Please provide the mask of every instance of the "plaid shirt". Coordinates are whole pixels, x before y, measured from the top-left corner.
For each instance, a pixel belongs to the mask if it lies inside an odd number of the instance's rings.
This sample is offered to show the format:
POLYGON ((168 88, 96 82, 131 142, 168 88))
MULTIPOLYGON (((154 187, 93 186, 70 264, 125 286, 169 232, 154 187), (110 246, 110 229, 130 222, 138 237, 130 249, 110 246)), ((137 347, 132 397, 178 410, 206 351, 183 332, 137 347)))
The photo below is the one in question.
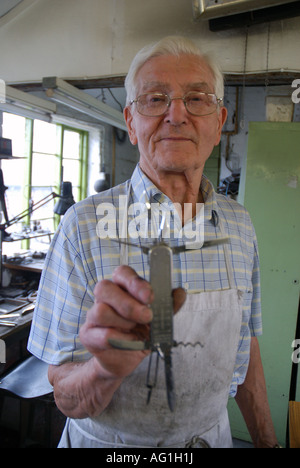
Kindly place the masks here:
MULTIPOLYGON (((81 344, 78 337, 80 326, 84 323, 87 312, 93 304, 93 290, 97 282, 104 278, 111 279, 113 271, 120 263, 120 245, 106 238, 101 234, 105 228, 110 229, 110 235, 121 236, 124 211, 124 201, 128 195, 129 205, 135 202, 139 206, 144 206, 148 203, 155 203, 161 211, 170 212, 171 201, 167 196, 160 192, 137 166, 131 178, 131 189, 128 181, 105 192, 92 196, 73 206, 65 215, 54 237, 47 256, 41 280, 28 346, 29 351, 40 359, 50 364, 57 365, 70 361, 87 361, 91 356, 81 344), (113 211, 108 212, 113 205, 113 211)), ((244 305, 240 338, 230 395, 235 396, 237 385, 243 383, 248 368, 251 336, 259 336, 262 332, 259 266, 256 237, 249 215, 243 207, 234 201, 216 193, 207 178, 203 177, 201 187, 204 200, 204 239, 209 240, 220 236, 219 221, 221 217, 226 235, 230 237, 229 254, 233 269, 235 286, 244 292, 244 305)), ((229 288, 223 245, 201 250, 186 251, 173 256, 173 287, 185 287, 189 293, 225 289, 229 288)), ((128 246, 128 264, 142 277, 149 279, 149 271, 147 257, 139 248, 128 246)), ((184 241, 174 234, 178 216, 173 209, 169 218, 170 226, 170 245, 177 245, 184 241)), ((137 245, 154 242, 150 239, 142 239, 141 235, 137 235, 128 241, 137 245)), ((137 232, 140 227, 131 212, 127 220, 128 233, 135 224, 137 232)))

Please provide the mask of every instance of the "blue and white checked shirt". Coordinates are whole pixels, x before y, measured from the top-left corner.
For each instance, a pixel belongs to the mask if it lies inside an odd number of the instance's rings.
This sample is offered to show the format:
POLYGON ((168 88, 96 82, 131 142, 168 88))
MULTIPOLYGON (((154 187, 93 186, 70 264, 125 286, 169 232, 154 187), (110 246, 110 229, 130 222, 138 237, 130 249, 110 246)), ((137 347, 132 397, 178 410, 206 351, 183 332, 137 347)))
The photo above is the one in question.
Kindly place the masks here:
MULTIPOLYGON (((137 165, 131 179, 131 190, 128 181, 105 192, 92 196, 73 206, 65 215, 54 237, 46 259, 39 290, 28 346, 29 351, 37 357, 49 364, 58 365, 66 362, 88 360, 91 356, 81 344, 78 336, 80 327, 85 322, 86 314, 93 304, 93 290, 97 282, 104 278, 111 279, 113 271, 120 263, 120 244, 99 237, 105 228, 121 236, 123 215, 120 211, 119 203, 129 196, 129 203, 158 203, 161 210, 170 210, 171 201, 153 185, 137 165), (115 208, 115 212, 109 212, 112 203, 115 208), (110 220, 105 227, 103 220, 110 220)), ((220 238, 219 219, 222 219, 226 234, 230 237, 229 251, 236 287, 244 292, 244 303, 242 324, 235 368, 230 392, 230 396, 234 396, 238 385, 243 383, 248 367, 251 336, 259 336, 262 331, 260 296, 260 287, 259 264, 255 232, 248 213, 243 207, 234 201, 216 193, 208 180, 203 176, 201 188, 204 199, 204 232, 205 240, 220 238)), ((189 251, 174 255, 173 264, 173 287, 185 287, 189 292, 218 290, 229 288, 223 245, 206 249, 189 251)), ((149 279, 147 257, 139 248, 128 246, 128 264, 142 277, 149 279)), ((170 237, 169 242, 172 246, 183 242, 171 234, 177 221, 176 212, 172 211, 170 218, 170 237)), ((141 239, 138 235, 136 240, 128 240, 137 244, 153 243, 152 239, 141 239)), ((128 216, 128 226, 132 224, 133 216, 128 216)))

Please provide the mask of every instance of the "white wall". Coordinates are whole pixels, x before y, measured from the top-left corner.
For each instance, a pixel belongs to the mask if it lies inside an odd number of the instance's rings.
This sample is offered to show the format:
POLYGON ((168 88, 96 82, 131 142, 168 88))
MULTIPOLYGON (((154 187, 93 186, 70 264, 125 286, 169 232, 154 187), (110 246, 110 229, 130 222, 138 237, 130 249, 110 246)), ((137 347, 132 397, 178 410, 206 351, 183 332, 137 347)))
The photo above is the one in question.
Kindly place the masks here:
MULTIPOLYGON (((1 50, 0 79, 10 82, 40 81, 44 76, 57 76, 63 78, 83 78, 125 74, 134 55, 143 45, 169 34, 183 34, 192 38, 207 50, 214 51, 225 72, 244 72, 245 29, 241 29, 215 33, 209 31, 207 23, 194 22, 192 14, 192 0, 37 0, 34 5, 10 22, 0 26, 0 46, 1 50)), ((300 56, 298 48, 300 41, 300 18, 271 23, 269 59, 269 70, 300 71, 300 56)), ((246 92, 245 120, 246 124, 230 141, 231 148, 240 158, 242 168, 246 165, 248 120, 265 120, 265 90, 248 88, 246 92)), ((251 72, 266 70, 268 32, 266 24, 249 28, 248 54, 246 71, 251 72)), ((136 148, 131 147, 128 143, 121 145, 116 142, 116 151, 115 184, 127 179, 132 168, 138 158, 136 148)), ((112 129, 105 126, 105 141, 103 151, 106 170, 112 173, 113 136, 112 129)), ((90 192, 97 176, 99 161, 96 153, 90 171, 90 192)), ((226 177, 229 173, 224 163, 226 150, 226 137, 222 137, 222 158, 221 177, 226 177)), ((235 102, 235 89, 231 88, 227 93, 226 104, 234 108, 235 102)), ((112 101, 108 103, 118 109, 117 105, 112 101)), ((225 130, 231 130, 230 120, 225 130)))
MULTIPOLYGON (((62 78, 97 77, 101 76, 125 74, 131 60, 138 49, 147 43, 169 34, 184 34, 196 40, 206 50, 214 50, 225 72, 243 72, 245 35, 244 29, 214 33, 209 31, 207 23, 194 22, 192 12, 192 0, 38 0, 34 5, 8 23, 0 27, 1 60, 0 67, 0 77, 7 82, 39 81, 46 76, 58 76, 62 78)), ((269 70, 300 70, 300 56, 298 46, 300 42, 300 18, 271 23, 269 70)), ((247 71, 265 71, 267 51, 267 27, 263 25, 250 27, 247 71)))

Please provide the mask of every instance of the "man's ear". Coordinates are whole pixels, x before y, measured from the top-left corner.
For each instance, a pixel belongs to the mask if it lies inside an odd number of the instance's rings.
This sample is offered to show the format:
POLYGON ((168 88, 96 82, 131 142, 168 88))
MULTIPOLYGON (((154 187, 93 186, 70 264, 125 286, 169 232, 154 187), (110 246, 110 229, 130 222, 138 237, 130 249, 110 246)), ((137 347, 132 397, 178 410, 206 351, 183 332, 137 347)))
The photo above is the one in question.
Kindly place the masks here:
POLYGON ((133 118, 130 107, 128 106, 126 106, 123 112, 124 118, 128 129, 128 133, 130 141, 133 145, 136 145, 137 143, 137 139, 133 123, 133 118))
POLYGON ((218 116, 218 124, 216 140, 215 145, 216 146, 220 143, 221 135, 223 127, 227 119, 227 115, 228 113, 226 108, 225 107, 221 107, 218 116))

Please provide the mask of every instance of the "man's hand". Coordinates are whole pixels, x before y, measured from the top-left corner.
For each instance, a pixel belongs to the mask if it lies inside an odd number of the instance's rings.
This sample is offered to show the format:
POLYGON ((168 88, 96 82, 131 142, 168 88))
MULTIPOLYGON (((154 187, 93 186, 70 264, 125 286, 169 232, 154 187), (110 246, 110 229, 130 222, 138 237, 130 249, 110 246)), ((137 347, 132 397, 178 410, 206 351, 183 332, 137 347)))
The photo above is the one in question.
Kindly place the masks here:
MULTIPOLYGON (((97 284, 94 291, 95 299, 94 305, 87 314, 86 322, 81 329, 80 334, 81 342, 98 361, 109 377, 123 378, 132 373, 149 352, 145 350, 141 351, 127 351, 114 349, 109 343, 109 339, 145 341, 149 339, 150 324, 152 319, 151 303, 153 299, 153 292, 149 283, 138 276, 134 270, 127 266, 121 266, 116 269, 113 275, 112 281, 104 280, 97 284)), ((185 294, 182 289, 174 290, 174 310, 177 311, 182 305, 185 299, 185 294)))
MULTIPOLYGON (((56 366, 49 366, 49 381, 53 385, 55 398, 57 406, 66 416, 77 419, 97 416, 108 406, 116 390, 120 387, 124 378, 136 368, 150 351, 126 351, 113 349, 109 343, 109 338, 136 340, 145 340, 149 339, 150 324, 152 319, 151 304, 153 300, 153 292, 149 283, 141 278, 130 268, 125 265, 115 270, 112 281, 105 280, 98 283, 94 290, 95 302, 92 308, 88 311, 85 324, 81 327, 80 334, 81 342, 93 356, 88 362, 71 362, 56 366)), ((185 292, 180 288, 174 291, 174 312, 178 311, 185 299, 185 292)))
POLYGON ((88 312, 86 321, 80 331, 80 340, 89 352, 94 355, 109 377, 123 378, 131 373, 147 355, 147 351, 122 351, 114 349, 109 343, 109 339, 143 340, 147 339, 149 332, 149 324, 152 318, 152 313, 149 306, 153 299, 153 293, 150 284, 140 278, 130 267, 122 266, 115 270, 112 281, 104 280, 98 283, 94 289, 95 301, 94 305, 88 312))

